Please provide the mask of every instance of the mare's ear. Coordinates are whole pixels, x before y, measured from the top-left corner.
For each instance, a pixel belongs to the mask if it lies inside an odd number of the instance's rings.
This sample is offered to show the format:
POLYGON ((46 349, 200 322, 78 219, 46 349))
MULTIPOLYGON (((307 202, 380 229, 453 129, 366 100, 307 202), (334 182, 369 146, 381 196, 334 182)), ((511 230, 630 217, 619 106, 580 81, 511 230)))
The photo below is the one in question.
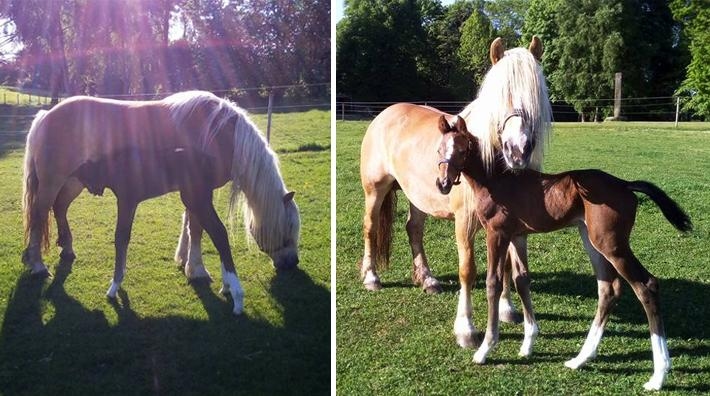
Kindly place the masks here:
POLYGON ((283 196, 283 203, 285 204, 292 200, 295 194, 296 193, 292 191, 287 193, 283 196))
POLYGON ((451 127, 449 123, 444 115, 440 115, 439 121, 438 125, 439 129, 442 134, 445 134, 451 131, 451 127))
POLYGON ((502 38, 498 37, 492 42, 490 48, 490 59, 492 64, 494 65, 504 56, 505 48, 502 38))
POLYGON ((463 117, 459 116, 457 116, 454 128, 457 132, 462 133, 468 133, 467 127, 463 117))
POLYGON ((543 46, 542 42, 538 36, 534 35, 533 36, 531 42, 529 46, 529 50, 532 54, 538 61, 542 61, 543 50, 543 46))

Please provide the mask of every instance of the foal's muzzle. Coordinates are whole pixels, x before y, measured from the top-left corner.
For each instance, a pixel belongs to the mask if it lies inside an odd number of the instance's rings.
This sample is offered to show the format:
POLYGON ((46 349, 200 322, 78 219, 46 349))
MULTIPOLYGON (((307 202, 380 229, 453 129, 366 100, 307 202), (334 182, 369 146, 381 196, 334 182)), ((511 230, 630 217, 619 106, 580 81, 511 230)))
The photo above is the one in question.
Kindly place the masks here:
POLYGON ((459 183, 453 182, 449 179, 451 178, 445 177, 442 181, 441 179, 437 177, 436 181, 436 185, 441 193, 445 195, 449 193, 454 185, 459 183))

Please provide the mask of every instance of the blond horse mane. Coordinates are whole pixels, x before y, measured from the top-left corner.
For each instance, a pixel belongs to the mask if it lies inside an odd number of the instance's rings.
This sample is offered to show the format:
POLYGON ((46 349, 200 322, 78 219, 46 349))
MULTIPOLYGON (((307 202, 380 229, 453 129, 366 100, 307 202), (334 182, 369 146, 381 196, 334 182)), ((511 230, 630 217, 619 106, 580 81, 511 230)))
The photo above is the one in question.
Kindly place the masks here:
POLYGON ((490 171, 494 162, 495 150, 500 148, 499 132, 506 116, 514 109, 522 109, 527 113, 537 142, 531 158, 530 168, 541 170, 545 147, 548 143, 552 113, 544 75, 541 66, 527 48, 514 48, 506 51, 504 56, 492 66, 482 82, 477 99, 471 103, 459 114, 467 123, 469 131, 479 139, 481 154, 485 168, 490 171))
POLYGON ((221 99, 210 93, 198 91, 177 93, 162 100, 168 105, 175 124, 180 126, 199 106, 208 108, 208 117, 203 121, 204 129, 199 133, 202 149, 206 150, 216 135, 223 132, 226 125, 231 119, 236 118, 233 134, 234 138, 231 174, 232 183, 229 212, 231 217, 242 193, 246 198, 241 206, 246 233, 264 252, 273 252, 279 248, 286 237, 298 240, 300 221, 297 214, 288 214, 282 198, 287 190, 280 173, 278 159, 254 123, 250 121, 245 111, 229 101, 221 99))

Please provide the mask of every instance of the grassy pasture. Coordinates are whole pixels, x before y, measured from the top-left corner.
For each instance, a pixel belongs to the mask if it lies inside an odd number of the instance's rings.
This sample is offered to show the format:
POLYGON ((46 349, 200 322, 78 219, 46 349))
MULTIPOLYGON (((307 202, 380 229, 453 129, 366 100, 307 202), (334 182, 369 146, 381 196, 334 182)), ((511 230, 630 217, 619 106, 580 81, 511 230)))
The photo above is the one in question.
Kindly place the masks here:
MULTIPOLYGON (((337 388, 339 394, 640 394, 652 371, 648 325, 641 306, 626 283, 623 297, 612 316, 595 361, 577 372, 562 366, 564 361, 578 354, 596 309, 596 283, 576 229, 528 237, 533 297, 541 332, 530 360, 516 356, 522 337, 522 326, 502 324, 500 343, 483 367, 472 364, 472 351, 457 347, 452 332, 458 289, 457 261, 452 222, 428 219, 424 241, 433 272, 444 283, 445 293, 429 296, 411 284, 411 256, 404 227, 408 203, 401 192, 395 225, 393 252, 390 268, 380 274, 385 288, 380 292, 368 292, 362 287, 356 264, 362 254, 363 195, 359 179, 359 147, 368 122, 336 122, 337 156, 336 301, 337 307, 337 388)), ((710 124, 683 124, 677 129, 671 124, 653 123, 555 124, 544 168, 550 172, 579 168, 600 168, 626 179, 646 179, 659 185, 690 214, 696 230, 685 236, 674 230, 650 199, 641 197, 631 246, 643 264, 660 279, 663 312, 673 366, 663 390, 670 394, 708 394, 710 385, 710 226, 710 124)), ((485 329, 486 317, 485 288, 485 244, 482 233, 478 233, 475 244, 479 278, 474 293, 474 322, 479 329, 485 329)))
MULTIPOLYGON (((322 111, 273 115, 272 146, 279 154, 282 173, 301 210, 302 222, 299 270, 276 275, 268 257, 255 247, 248 247, 239 223, 231 237, 233 253, 246 295, 244 316, 232 317, 231 298, 218 295, 220 277, 218 253, 205 233, 203 245, 206 265, 216 281, 209 285, 189 285, 172 259, 179 232, 182 207, 177 193, 144 202, 138 208, 128 255, 127 275, 116 303, 109 302, 104 295, 112 276, 114 252, 113 243, 116 201, 107 189, 105 197, 95 197, 85 192, 74 202, 69 213, 77 257, 72 266, 60 262, 56 247, 45 258, 54 277, 45 281, 30 279, 19 258, 22 250, 21 181, 24 136, 0 135, 0 325, 0 395, 25 394, 324 394, 330 389, 330 113, 322 111)), ((216 207, 224 219, 227 211, 228 189, 216 193, 216 207)), ((12 118, 0 118, 0 131, 27 128, 12 118)), ((255 122, 265 131, 266 116, 255 115, 255 122)))

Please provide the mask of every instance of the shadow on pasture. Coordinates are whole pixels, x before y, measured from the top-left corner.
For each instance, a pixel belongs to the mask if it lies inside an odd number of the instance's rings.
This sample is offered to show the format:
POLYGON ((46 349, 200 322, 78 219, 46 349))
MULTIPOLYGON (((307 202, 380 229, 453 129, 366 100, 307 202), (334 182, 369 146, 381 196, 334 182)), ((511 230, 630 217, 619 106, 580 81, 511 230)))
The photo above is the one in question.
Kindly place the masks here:
POLYGON ((207 321, 182 316, 142 317, 131 306, 130 294, 120 289, 117 299, 106 306, 115 311, 118 323, 111 324, 103 310, 90 310, 65 291, 64 284, 72 270, 72 262, 59 262, 53 278, 44 281, 31 278, 27 272, 20 276, 14 289, 7 294, 8 304, 0 335, 0 393, 5 395, 32 394, 315 394, 327 393, 330 385, 330 314, 328 289, 314 283, 306 273, 298 269, 285 273, 277 273, 265 287, 282 311, 283 325, 276 326, 261 319, 246 316, 234 317, 231 313, 231 298, 226 300, 205 284, 192 286, 208 315, 207 321))

